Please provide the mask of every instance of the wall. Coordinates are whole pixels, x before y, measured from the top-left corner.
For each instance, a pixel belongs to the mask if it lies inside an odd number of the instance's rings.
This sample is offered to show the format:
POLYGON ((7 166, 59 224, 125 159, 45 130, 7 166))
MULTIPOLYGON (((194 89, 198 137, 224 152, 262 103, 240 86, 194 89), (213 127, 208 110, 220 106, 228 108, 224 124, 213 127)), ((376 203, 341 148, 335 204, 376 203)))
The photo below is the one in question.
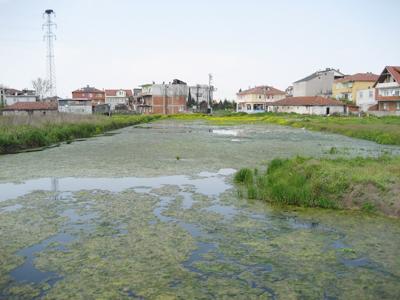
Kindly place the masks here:
POLYGON ((369 111, 368 110, 367 115, 373 115, 378 117, 389 116, 399 116, 400 118, 400 111, 369 111))
POLYGON ((3 115, 6 116, 10 116, 14 115, 23 116, 33 115, 37 116, 48 115, 54 115, 58 114, 58 111, 56 110, 39 110, 29 111, 19 110, 15 110, 13 111, 3 111, 3 115))
POLYGON ((346 100, 349 100, 353 102, 353 103, 357 103, 358 93, 358 91, 362 90, 371 89, 374 84, 374 82, 356 81, 358 82, 347 82, 343 84, 350 84, 350 86, 348 87, 344 86, 339 83, 333 83, 332 88, 333 93, 333 97, 339 100, 345 98, 341 95, 346 94, 350 94, 350 97, 346 100))
POLYGON ((14 95, 5 95, 4 98, 4 104, 7 105, 11 105, 18 102, 35 102, 37 101, 37 97, 36 96, 22 95, 18 96, 14 95))
POLYGON ((82 114, 92 114, 92 108, 91 104, 89 105, 73 105, 63 106, 59 105, 58 110, 59 112, 63 113, 82 114))
POLYGON ((327 72, 322 71, 319 75, 307 81, 298 82, 293 84, 293 96, 296 97, 313 96, 324 95, 328 95, 332 93, 332 85, 334 81, 334 71, 325 71, 327 72))
POLYGON ((379 101, 379 111, 400 111, 400 100, 398 101, 379 101), (386 109, 385 107, 386 105, 386 109))
POLYGON ((365 112, 367 112, 370 107, 377 104, 377 102, 375 99, 375 89, 372 88, 370 89, 357 90, 356 105, 360 107, 360 111, 365 112))
POLYGON ((311 114, 316 115, 326 115, 327 109, 329 107, 329 114, 344 114, 345 112, 344 108, 343 106, 268 106, 268 111, 278 112, 285 113, 311 114))
POLYGON ((115 110, 115 106, 119 104, 123 104, 128 105, 129 103, 129 98, 127 97, 123 97, 109 96, 105 98, 105 103, 110 105, 111 110, 115 110))

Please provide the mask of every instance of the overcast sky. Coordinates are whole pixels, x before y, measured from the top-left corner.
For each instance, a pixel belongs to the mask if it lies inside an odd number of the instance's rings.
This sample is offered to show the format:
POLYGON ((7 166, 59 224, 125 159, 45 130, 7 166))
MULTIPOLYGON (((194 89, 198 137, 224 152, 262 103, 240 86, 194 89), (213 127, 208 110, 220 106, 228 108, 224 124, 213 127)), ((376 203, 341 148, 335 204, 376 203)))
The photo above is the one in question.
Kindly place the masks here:
POLYGON ((71 91, 87 84, 100 88, 133 88, 145 83, 168 81, 178 78, 191 84, 208 82, 208 73, 214 74, 214 82, 218 90, 215 97, 232 99, 240 88, 264 84, 284 89, 293 82, 319 69, 330 67, 338 68, 346 74, 369 71, 380 73, 385 65, 400 65, 400 0, 327 0, 323 1, 263 0, 201 0, 170 0, 166 1, 104 0, 0 0, 0 83, 19 89, 31 87, 31 79, 45 76, 46 49, 43 40, 42 23, 44 10, 50 8, 56 12, 57 36, 55 47, 55 57, 58 95, 71 97, 71 91))

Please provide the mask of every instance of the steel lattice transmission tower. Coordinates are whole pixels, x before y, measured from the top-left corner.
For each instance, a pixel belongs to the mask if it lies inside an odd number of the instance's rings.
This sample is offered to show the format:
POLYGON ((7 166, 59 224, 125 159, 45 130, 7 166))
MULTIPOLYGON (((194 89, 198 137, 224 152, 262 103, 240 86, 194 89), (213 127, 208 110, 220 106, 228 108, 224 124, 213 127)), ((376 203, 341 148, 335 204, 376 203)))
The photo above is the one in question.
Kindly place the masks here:
POLYGON ((50 85, 49 96, 57 96, 56 85, 55 61, 54 52, 54 41, 56 40, 56 36, 52 29, 57 29, 57 26, 53 19, 55 17, 55 13, 52 9, 48 9, 44 12, 43 16, 46 20, 42 27, 45 33, 44 35, 44 39, 46 43, 47 50, 46 63, 47 79, 50 85))

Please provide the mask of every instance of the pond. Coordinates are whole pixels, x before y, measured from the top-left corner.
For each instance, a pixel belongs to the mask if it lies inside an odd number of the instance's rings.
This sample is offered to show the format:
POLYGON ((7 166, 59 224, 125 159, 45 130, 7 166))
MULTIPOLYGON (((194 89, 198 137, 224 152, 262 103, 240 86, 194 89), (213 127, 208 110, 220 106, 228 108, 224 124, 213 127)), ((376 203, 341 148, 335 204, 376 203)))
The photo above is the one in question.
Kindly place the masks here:
POLYGON ((115 135, 99 137, 42 151, 0 157, 0 293, 0 298, 33 299, 99 298, 116 299, 299 299, 396 299, 400 294, 400 221, 393 219, 347 211, 272 207, 262 202, 241 199, 232 183, 232 176, 236 169, 246 166, 257 166, 274 158, 298 155, 316 156, 375 156, 385 153, 400 154, 400 149, 335 135, 269 125, 262 126, 248 125, 229 127, 215 127, 202 123, 165 121, 118 130, 115 135), (328 154, 332 147, 339 149, 335 155, 328 154))

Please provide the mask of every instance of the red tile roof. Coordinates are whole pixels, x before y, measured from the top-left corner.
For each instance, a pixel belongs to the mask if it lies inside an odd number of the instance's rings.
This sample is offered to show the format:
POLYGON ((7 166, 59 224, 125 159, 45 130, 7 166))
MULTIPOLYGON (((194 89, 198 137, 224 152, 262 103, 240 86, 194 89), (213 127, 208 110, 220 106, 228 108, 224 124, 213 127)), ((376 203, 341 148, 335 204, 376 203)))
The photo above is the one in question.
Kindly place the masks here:
POLYGON ((396 81, 396 82, 400 84, 400 66, 387 66, 386 68, 391 75, 393 76, 396 81))
POLYGON ((258 86, 253 88, 252 88, 238 93, 238 95, 258 94, 262 94, 268 96, 281 95, 285 95, 285 92, 270 86, 258 86))
POLYGON ((363 82, 375 82, 379 77, 380 76, 372 73, 357 73, 357 74, 345 76, 346 77, 335 80, 335 83, 346 82, 356 82, 354 81, 363 82))
POLYGON ((78 93, 82 92, 89 93, 104 93, 104 91, 102 91, 93 87, 87 86, 85 87, 84 87, 80 89, 78 89, 72 92, 73 93, 78 93))
POLYGON ((132 91, 133 90, 125 89, 109 89, 107 90, 106 88, 105 93, 105 95, 108 96, 116 96, 117 92, 121 90, 125 91, 127 96, 128 97, 129 97, 133 96, 132 91))
POLYGON ((374 85, 375 88, 379 82, 383 82, 384 77, 386 74, 387 76, 386 71, 391 75, 392 75, 395 80, 399 85, 400 83, 400 66, 386 66, 377 80, 374 85))
POLYGON ((319 96, 315 96, 313 97, 289 97, 272 103, 272 105, 277 106, 345 106, 345 104, 344 103, 333 99, 321 97, 319 96))
POLYGON ((52 102, 18 102, 6 107, 2 110, 8 111, 19 110, 23 111, 30 110, 57 110, 58 108, 57 104, 52 102))

